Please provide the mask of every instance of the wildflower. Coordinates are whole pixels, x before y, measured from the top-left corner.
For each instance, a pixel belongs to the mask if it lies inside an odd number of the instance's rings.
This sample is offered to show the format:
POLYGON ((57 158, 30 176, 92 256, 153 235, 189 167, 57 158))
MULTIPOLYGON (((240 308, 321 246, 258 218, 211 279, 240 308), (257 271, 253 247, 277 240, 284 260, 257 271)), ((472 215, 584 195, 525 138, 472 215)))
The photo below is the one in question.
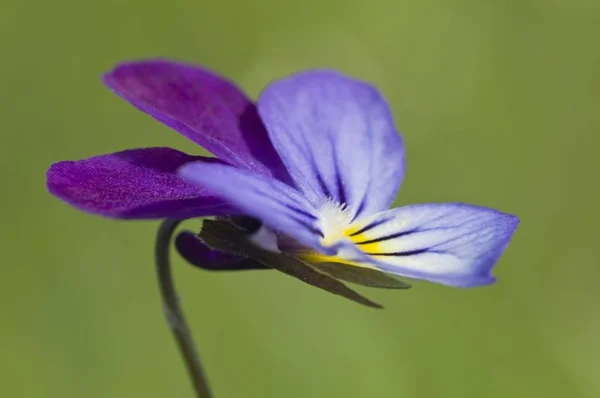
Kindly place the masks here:
MULTIPOLYGON (((389 209, 402 182, 405 168, 404 146, 386 102, 375 87, 333 71, 316 70, 299 73, 272 83, 264 89, 255 105, 231 83, 204 69, 163 60, 122 64, 104 76, 104 83, 122 98, 211 152, 216 158, 189 155, 170 148, 134 149, 77 161, 58 162, 48 170, 48 187, 51 193, 81 210, 108 217, 124 219, 184 219, 217 215, 217 221, 205 222, 208 232, 197 234, 185 231, 178 236, 177 246, 181 254, 192 263, 214 269, 243 269, 276 266, 277 261, 292 261, 309 266, 323 275, 353 282, 384 286, 396 276, 421 279, 456 287, 480 286, 495 282, 491 271, 510 239, 519 221, 516 216, 488 208, 460 203, 418 204, 389 209), (244 223, 254 223, 251 229, 238 228, 244 223), (222 231, 229 231, 218 239, 212 239, 222 231), (226 245, 227 239, 239 245, 226 245)), ((407 287, 398 281, 394 287, 407 287)))

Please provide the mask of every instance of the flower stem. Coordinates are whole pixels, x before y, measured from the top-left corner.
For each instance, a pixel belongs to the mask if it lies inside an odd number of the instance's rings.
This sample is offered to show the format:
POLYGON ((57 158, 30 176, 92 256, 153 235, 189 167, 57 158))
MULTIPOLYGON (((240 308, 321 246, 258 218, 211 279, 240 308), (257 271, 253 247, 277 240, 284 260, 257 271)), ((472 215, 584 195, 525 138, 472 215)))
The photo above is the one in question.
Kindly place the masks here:
POLYGON ((169 326, 174 336, 187 368, 188 374, 193 385, 197 398, 209 398, 213 397, 209 388, 208 382, 203 370, 192 336, 188 327, 182 310, 179 304, 179 300, 176 292, 172 275, 169 257, 171 239, 175 231, 181 220, 167 219, 161 223, 157 233, 155 248, 155 258, 157 275, 161 294, 164 312, 169 326))

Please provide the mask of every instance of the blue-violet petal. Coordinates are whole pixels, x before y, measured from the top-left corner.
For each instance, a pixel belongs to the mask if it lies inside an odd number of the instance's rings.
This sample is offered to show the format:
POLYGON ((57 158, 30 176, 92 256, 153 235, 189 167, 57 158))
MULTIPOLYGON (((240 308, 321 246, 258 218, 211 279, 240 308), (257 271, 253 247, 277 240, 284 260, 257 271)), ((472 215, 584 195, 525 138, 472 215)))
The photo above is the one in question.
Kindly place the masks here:
POLYGON ((258 101, 258 110, 275 147, 296 184, 314 204, 318 204, 329 198, 340 204, 346 204, 351 217, 369 215, 387 209, 393 201, 404 175, 404 149, 402 140, 395 128, 390 109, 378 90, 369 84, 332 71, 323 70, 303 72, 271 83, 261 94, 258 101))
POLYGON ((197 162, 183 166, 178 173, 184 179, 201 187, 205 187, 239 210, 243 214, 261 220, 266 227, 295 239, 305 245, 321 252, 332 252, 322 248, 320 241, 322 234, 316 227, 317 221, 315 210, 299 191, 275 179, 264 176, 245 170, 225 165, 206 162, 197 162))

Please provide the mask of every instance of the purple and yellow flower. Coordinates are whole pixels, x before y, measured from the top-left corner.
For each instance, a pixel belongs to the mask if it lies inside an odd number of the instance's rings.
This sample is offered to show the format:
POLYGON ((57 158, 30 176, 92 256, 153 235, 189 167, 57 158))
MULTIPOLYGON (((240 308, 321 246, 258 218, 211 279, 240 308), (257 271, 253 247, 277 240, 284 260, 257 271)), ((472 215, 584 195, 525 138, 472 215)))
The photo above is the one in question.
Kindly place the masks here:
MULTIPOLYGON (((89 213, 120 219, 184 219, 209 216, 236 217, 257 223, 248 238, 255 245, 270 252, 287 254, 312 265, 334 264, 352 269, 376 270, 390 275, 421 279, 457 287, 486 285, 493 282, 492 269, 507 245, 519 222, 518 217, 489 208, 459 203, 417 204, 390 209, 404 176, 405 162, 403 141, 396 128, 388 105, 377 89, 369 84, 330 70, 313 70, 295 74, 268 84, 254 105, 235 85, 204 69, 163 60, 122 64, 104 76, 104 82, 110 89, 142 111, 184 135, 216 156, 211 158, 186 154, 171 148, 134 149, 77 161, 64 161, 52 165, 47 174, 49 191, 71 205, 89 213)), ((257 264, 235 254, 211 250, 196 235, 185 232, 178 236, 177 244, 181 254, 192 263, 216 269, 259 268, 257 264)))

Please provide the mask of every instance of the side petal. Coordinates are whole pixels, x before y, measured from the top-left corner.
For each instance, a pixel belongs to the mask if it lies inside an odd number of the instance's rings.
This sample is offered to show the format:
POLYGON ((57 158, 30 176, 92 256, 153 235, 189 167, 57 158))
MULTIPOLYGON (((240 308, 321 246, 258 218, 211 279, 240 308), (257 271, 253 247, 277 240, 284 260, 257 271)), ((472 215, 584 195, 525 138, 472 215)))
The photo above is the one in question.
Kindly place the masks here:
POLYGON ((202 161, 188 164, 182 167, 178 173, 182 178, 201 187, 205 187, 239 210, 239 212, 262 221, 266 227, 295 239, 305 245, 323 252, 331 253, 331 249, 328 251, 321 246, 320 241, 323 233, 316 227, 317 221, 314 209, 298 191, 275 179, 230 166, 202 161))
MULTIPOLYGON (((176 174, 176 170, 185 163, 196 161, 203 158, 190 156, 170 148, 146 148, 129 150, 76 161, 63 161, 52 165, 47 172, 47 187, 51 193, 67 203, 83 211, 108 217, 123 219, 136 219, 187 218, 208 215, 235 214, 235 210, 205 189, 181 180, 176 174)), ((207 162, 218 160, 205 158, 207 162)))
POLYGON ((167 60, 148 60, 121 64, 103 76, 104 83, 117 94, 145 113, 174 129, 228 163, 280 178, 284 178, 281 173, 286 174, 279 158, 268 138, 266 131, 257 113, 255 105, 233 84, 206 69, 167 60))
POLYGON ((197 235, 190 231, 183 231, 176 236, 175 245, 180 255, 189 263, 202 269, 218 271, 231 271, 261 269, 268 269, 266 266, 254 260, 232 254, 210 249, 197 235))
POLYGON ((314 204, 328 198, 347 205, 352 217, 359 215, 369 215, 387 209, 394 199, 404 175, 404 151, 402 139, 397 133, 389 107, 377 89, 367 83, 353 79, 333 71, 308 71, 272 83, 261 94, 258 101, 258 110, 267 128, 270 138, 296 184, 314 204))
POLYGON ((457 287, 469 287, 493 283, 495 279, 491 274, 492 269, 509 242, 519 222, 516 216, 502 213, 493 209, 456 203, 414 205, 388 210, 353 225, 346 231, 346 235, 353 244, 340 248, 340 257, 353 260, 397 275, 422 279, 457 287))

